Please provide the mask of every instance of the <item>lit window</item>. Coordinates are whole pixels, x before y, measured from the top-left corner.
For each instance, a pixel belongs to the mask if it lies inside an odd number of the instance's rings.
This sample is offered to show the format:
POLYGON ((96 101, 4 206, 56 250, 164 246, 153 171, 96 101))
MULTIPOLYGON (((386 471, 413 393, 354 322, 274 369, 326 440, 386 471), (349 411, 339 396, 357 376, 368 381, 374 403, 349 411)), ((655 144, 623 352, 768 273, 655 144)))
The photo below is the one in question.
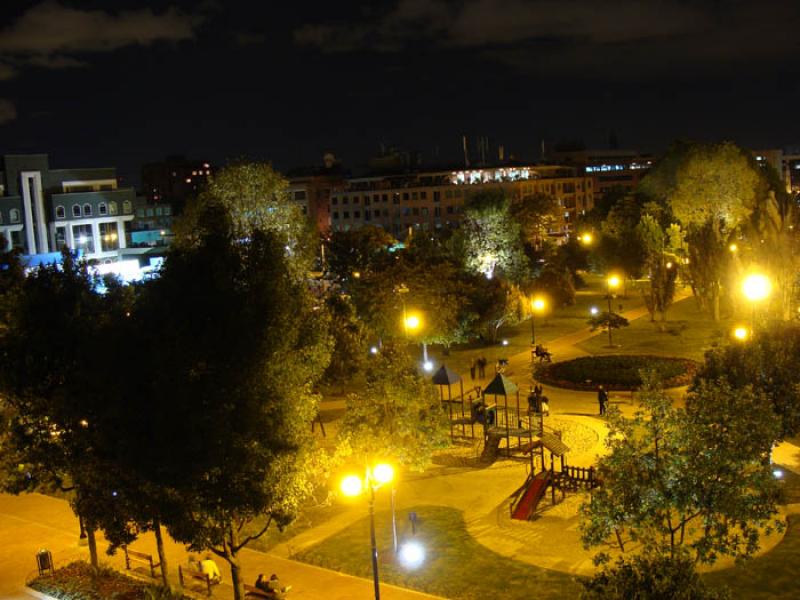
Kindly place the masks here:
POLYGON ((56 207, 56 218, 60 219, 64 219, 66 215, 65 207, 60 205, 56 207))
POLYGON ((124 214, 128 214, 132 213, 132 205, 131 201, 127 200, 126 199, 123 203, 123 212, 124 214))
POLYGON ((192 172, 192 176, 197 176, 197 174, 198 174, 196 170, 193 170, 192 172))
POLYGON ((185 182, 187 183, 191 183, 192 179, 191 181, 191 178, 186 178, 185 182))
POLYGON ((116 201, 111 201, 109 204, 109 214, 112 215, 117 215, 118 213, 118 205, 116 201))

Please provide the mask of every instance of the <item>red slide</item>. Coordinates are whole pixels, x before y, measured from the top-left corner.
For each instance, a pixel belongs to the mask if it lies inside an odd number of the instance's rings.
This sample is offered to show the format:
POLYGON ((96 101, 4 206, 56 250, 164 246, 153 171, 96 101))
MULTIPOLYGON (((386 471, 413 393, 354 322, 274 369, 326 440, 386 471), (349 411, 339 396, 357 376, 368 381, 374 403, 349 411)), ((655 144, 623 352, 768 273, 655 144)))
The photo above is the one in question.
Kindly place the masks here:
POLYGON ((549 473, 547 472, 532 479, 528 487, 518 502, 516 507, 513 512, 512 518, 518 520, 528 520, 534 512, 545 492, 549 481, 549 473))

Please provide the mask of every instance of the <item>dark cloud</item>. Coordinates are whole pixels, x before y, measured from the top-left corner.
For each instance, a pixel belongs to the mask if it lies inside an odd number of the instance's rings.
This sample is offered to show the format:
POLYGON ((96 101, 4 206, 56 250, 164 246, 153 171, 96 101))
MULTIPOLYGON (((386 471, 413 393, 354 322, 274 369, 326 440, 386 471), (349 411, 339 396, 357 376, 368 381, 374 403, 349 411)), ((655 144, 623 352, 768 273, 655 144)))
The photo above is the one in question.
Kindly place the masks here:
POLYGON ((87 10, 65 6, 54 0, 48 0, 30 8, 15 21, 0 31, 0 59, 17 67, 27 65, 50 68, 69 68, 85 65, 75 55, 111 51, 132 45, 148 46, 158 42, 177 42, 194 38, 197 29, 205 18, 202 13, 188 14, 174 7, 157 14, 152 9, 124 10, 112 13, 101 10, 87 10))
POLYGON ((11 79, 16 76, 17 72, 15 68, 11 65, 6 63, 0 62, 0 81, 11 79))
POLYGON ((0 125, 7 123, 16 119, 17 117, 17 113, 15 105, 8 99, 0 98, 0 125))
POLYGON ((238 45, 243 46, 255 45, 264 43, 268 37, 264 33, 244 32, 239 32, 234 35, 234 40, 238 45))
POLYGON ((708 62, 734 61, 743 57, 759 59, 781 56, 798 49, 797 32, 800 21, 800 3, 781 0, 765 0, 755 3, 742 0, 722 0, 713 2, 673 0, 467 0, 456 2, 442 0, 399 0, 390 10, 379 15, 345 23, 314 23, 304 25, 294 31, 295 43, 330 52, 369 50, 387 52, 403 51, 423 43, 443 49, 485 49, 494 57, 517 64, 532 63, 551 68, 609 66, 627 67, 645 63, 652 67, 656 61, 671 69, 675 60, 708 62))

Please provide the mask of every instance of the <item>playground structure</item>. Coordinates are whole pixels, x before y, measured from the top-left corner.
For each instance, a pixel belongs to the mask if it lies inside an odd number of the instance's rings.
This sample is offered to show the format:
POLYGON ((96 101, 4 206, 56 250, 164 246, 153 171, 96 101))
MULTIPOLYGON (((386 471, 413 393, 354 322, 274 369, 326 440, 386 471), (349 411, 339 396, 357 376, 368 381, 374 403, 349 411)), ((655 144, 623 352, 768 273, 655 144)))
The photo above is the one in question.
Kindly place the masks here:
POLYGON ((484 389, 475 386, 465 392, 462 377, 443 365, 432 378, 433 383, 439 387, 441 404, 447 409, 450 421, 451 438, 476 438, 476 429, 482 432, 484 442, 481 458, 484 463, 492 463, 499 456, 511 459, 522 459, 530 464, 529 475, 524 484, 512 494, 509 508, 513 520, 528 520, 532 518, 549 488, 552 502, 556 505, 559 494, 562 500, 568 492, 576 492, 580 489, 592 489, 598 485, 594 468, 573 467, 567 465, 566 458, 569 448, 562 440, 559 432, 547 431, 544 422, 543 406, 547 406, 546 398, 540 396, 521 407, 519 387, 500 371, 484 389), (454 397, 452 388, 458 384, 458 393, 454 397), (547 453, 550 459, 548 468, 547 453))
POLYGON ((446 407, 449 418, 451 439, 459 437, 473 440, 476 436, 475 426, 479 421, 479 408, 482 403, 481 398, 481 389, 477 386, 468 389, 465 393, 463 380, 460 375, 443 365, 432 377, 432 382, 439 387, 441 404, 446 407), (457 384, 459 392, 454 398, 452 387, 457 384), (445 386, 448 392, 445 398, 445 386))

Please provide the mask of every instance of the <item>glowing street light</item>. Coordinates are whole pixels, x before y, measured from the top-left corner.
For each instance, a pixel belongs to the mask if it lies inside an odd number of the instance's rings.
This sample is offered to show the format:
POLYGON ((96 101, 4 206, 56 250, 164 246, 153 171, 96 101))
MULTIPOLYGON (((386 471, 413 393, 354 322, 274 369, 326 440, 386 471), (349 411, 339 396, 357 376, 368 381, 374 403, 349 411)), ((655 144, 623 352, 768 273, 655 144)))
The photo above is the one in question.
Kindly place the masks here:
POLYGON ((411 332, 415 331, 420 328, 421 324, 421 318, 416 314, 411 314, 405 317, 404 322, 406 330, 411 332))
POLYGON ((752 274, 745 278, 742 285, 742 290, 746 298, 752 302, 760 301, 765 299, 771 294, 771 281, 764 274, 752 274))
POLYGON ((578 238, 581 243, 587 246, 592 244, 593 240, 593 236, 592 234, 587 232, 580 236, 578 238))
POLYGON ((733 337, 737 340, 742 341, 746 341, 749 337, 750 333, 748 328, 741 326, 734 328, 733 337))
POLYGON ((755 329, 756 319, 756 309, 757 303, 766 299, 770 296, 772 289, 772 285, 768 277, 762 274, 755 273, 746 277, 742 284, 742 291, 744 295, 752 304, 752 314, 751 329, 755 329))
POLYGON ((531 299, 531 345, 535 346, 536 342, 535 335, 535 316, 537 312, 541 313, 545 309, 546 305, 546 301, 543 297, 539 296, 531 299))
POLYGON ((400 561, 406 568, 415 569, 422 565, 425 559, 425 548, 418 541, 409 541, 400 548, 399 555, 400 561))
POLYGON ((736 253, 738 250, 738 245, 735 243, 731 243, 728 248, 731 253, 736 253))
MULTIPOLYGON (((394 470, 391 465, 384 463, 378 463, 371 468, 367 468, 363 479, 357 475, 352 474, 347 476, 341 481, 340 489, 345 496, 354 497, 362 494, 365 488, 369 489, 369 510, 373 576, 375 600, 380 600, 380 593, 378 563, 378 553, 376 541, 374 511, 375 492, 380 487, 391 482, 394 478, 394 470)), ((395 548, 397 547, 396 534, 396 527, 394 523, 394 500, 392 496, 393 520, 393 529, 395 537, 395 548)))
POLYGON ((596 306, 591 306, 589 310, 591 315, 594 316, 596 316, 599 312, 599 308, 596 306))

